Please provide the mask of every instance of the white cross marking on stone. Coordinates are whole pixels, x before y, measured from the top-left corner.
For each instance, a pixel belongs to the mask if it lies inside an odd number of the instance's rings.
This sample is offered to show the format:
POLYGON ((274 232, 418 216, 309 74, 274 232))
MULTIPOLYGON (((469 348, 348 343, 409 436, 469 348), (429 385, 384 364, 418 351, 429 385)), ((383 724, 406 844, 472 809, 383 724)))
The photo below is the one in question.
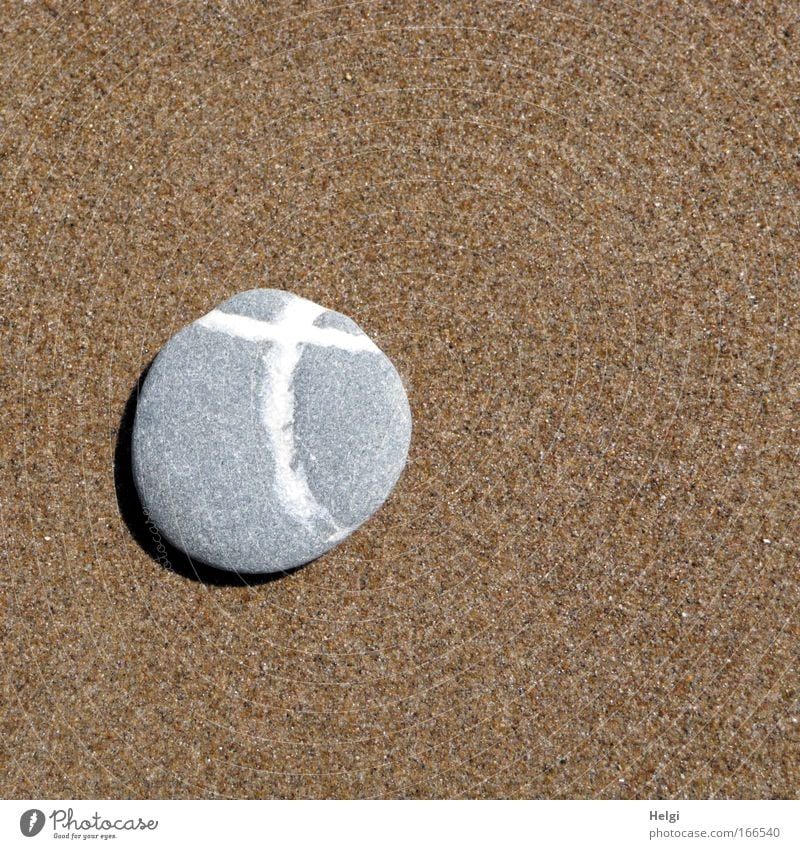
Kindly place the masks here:
POLYGON ((333 328, 314 327, 313 320, 328 310, 304 299, 296 299, 289 302, 277 322, 267 322, 247 316, 215 310, 199 319, 197 323, 209 329, 254 342, 269 341, 287 345, 308 344, 340 348, 347 351, 381 353, 369 337, 363 334, 357 335, 333 328))
POLYGON ((277 495, 289 513, 308 526, 321 521, 332 529, 327 541, 336 542, 349 534, 353 528, 340 526, 327 509, 316 500, 308 485, 303 467, 297 460, 294 436, 294 372, 302 354, 303 346, 307 344, 332 347, 354 352, 382 353, 367 335, 355 335, 333 328, 317 328, 313 323, 326 309, 303 298, 291 299, 275 322, 267 322, 247 316, 229 313, 217 309, 198 320, 197 324, 208 329, 253 342, 269 341, 275 343, 262 357, 267 370, 261 418, 273 447, 277 495))

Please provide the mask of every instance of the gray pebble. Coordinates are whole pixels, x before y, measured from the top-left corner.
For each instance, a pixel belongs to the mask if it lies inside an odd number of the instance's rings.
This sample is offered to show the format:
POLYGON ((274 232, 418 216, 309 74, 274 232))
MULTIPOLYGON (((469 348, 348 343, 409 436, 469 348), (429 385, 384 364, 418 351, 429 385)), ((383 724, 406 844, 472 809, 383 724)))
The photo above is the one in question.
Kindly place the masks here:
POLYGON ((238 294, 173 336, 154 359, 138 398, 132 445, 134 479, 147 517, 171 543, 194 559, 225 570, 247 573, 277 572, 307 563, 334 547, 368 519, 387 498, 405 466, 411 435, 411 414, 402 381, 390 361, 352 320, 285 291, 258 289, 238 294))

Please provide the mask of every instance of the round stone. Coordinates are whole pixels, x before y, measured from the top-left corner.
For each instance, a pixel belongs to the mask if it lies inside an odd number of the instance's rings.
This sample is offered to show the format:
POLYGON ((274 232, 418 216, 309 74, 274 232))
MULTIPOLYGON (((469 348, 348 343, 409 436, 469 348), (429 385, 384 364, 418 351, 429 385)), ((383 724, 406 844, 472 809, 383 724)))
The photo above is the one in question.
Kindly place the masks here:
POLYGON ((411 413, 402 381, 389 359, 351 319, 298 296, 278 290, 258 289, 238 294, 174 335, 161 350, 148 372, 138 398, 132 443, 133 476, 146 516, 172 544, 192 558, 221 569, 247 573, 277 572, 304 564, 324 554, 366 521, 388 497, 406 462, 411 435, 411 413))

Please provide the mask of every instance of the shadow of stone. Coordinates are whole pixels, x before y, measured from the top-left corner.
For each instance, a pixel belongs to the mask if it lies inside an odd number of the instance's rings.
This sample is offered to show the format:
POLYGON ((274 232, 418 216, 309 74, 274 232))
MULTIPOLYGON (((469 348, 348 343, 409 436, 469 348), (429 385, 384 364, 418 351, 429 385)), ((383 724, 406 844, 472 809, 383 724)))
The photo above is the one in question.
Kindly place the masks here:
POLYGON ((141 373, 128 398, 119 425, 114 456, 114 476, 116 497, 120 513, 133 538, 146 554, 166 569, 185 578, 212 586, 253 586, 270 583, 292 574, 301 568, 265 574, 248 574, 221 570, 191 558, 164 539, 146 515, 134 482, 131 458, 133 426, 140 389, 152 364, 152 359, 141 373))

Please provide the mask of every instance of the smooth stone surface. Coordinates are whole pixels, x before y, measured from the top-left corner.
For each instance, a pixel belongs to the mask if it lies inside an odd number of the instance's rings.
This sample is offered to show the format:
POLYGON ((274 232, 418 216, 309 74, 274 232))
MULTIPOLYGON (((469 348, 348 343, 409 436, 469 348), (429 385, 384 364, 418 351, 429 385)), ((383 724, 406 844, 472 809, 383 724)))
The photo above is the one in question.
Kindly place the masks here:
POLYGON ((402 381, 388 358, 351 319, 287 292, 259 289, 238 294, 173 336, 156 357, 146 377, 138 401, 132 441, 133 475, 146 515, 171 543, 191 557, 221 569, 248 573, 277 572, 304 564, 328 551, 366 521, 387 498, 405 466, 411 435, 411 413, 402 381))

